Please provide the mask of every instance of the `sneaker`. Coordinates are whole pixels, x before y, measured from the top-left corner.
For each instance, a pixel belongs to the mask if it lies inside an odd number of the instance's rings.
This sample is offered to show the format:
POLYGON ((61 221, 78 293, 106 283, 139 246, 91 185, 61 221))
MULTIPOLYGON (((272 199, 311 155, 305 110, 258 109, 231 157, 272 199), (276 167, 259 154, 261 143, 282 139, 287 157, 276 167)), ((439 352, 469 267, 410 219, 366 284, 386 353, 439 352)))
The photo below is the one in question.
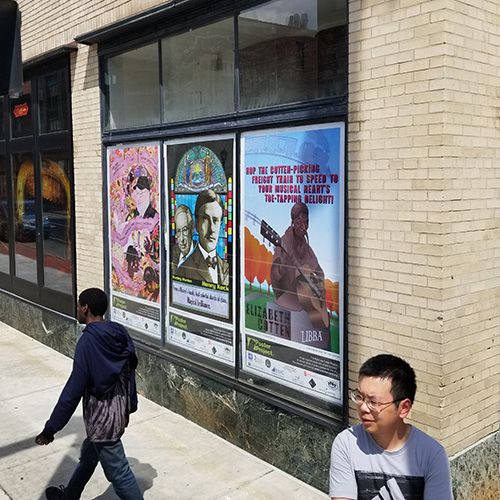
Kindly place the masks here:
POLYGON ((46 499, 49 500, 64 500, 65 498, 64 486, 60 485, 59 487, 53 486, 49 486, 45 491, 46 499))

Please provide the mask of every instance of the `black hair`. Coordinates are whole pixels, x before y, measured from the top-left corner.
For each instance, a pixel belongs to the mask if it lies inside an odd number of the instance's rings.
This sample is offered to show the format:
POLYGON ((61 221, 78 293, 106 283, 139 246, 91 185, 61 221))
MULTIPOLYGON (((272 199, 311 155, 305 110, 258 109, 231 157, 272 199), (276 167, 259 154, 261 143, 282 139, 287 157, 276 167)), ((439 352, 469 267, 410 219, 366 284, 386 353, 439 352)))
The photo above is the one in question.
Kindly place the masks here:
POLYGON ((141 190, 144 189, 152 190, 151 189, 151 185, 150 181, 147 177, 143 176, 140 176, 138 179, 136 184, 135 187, 141 190))
POLYGON ((140 257, 138 252, 134 246, 133 245, 129 245, 125 253, 125 259, 129 264, 132 262, 139 260, 140 257))
POLYGON ((195 216, 198 216, 199 211, 203 205, 208 203, 217 202, 221 208, 223 215, 224 213, 224 206, 221 197, 211 189, 210 189, 200 192, 197 198, 195 206, 195 216))
POLYGON ((359 378, 368 377, 378 377, 391 380, 391 393, 395 401, 409 398, 413 405, 417 386, 415 373, 413 369, 407 362, 400 358, 390 354, 381 354, 370 358, 364 362, 359 371, 359 378))
POLYGON ((91 313, 95 316, 104 316, 105 313, 108 307, 108 299, 106 293, 102 290, 98 288, 89 288, 81 292, 78 299, 80 306, 84 306, 87 305, 91 313))
POLYGON ((144 269, 143 276, 143 278, 146 283, 159 283, 159 276, 156 270, 155 270, 150 266, 149 266, 144 269))

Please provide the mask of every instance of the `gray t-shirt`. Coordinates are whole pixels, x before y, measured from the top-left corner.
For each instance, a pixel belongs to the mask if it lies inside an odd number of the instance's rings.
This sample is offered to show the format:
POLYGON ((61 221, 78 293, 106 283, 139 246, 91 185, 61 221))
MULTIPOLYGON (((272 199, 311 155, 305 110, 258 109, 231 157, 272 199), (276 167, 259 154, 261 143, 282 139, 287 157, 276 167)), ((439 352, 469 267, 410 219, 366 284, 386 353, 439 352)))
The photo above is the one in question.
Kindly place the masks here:
POLYGON ((357 425, 340 433, 335 439, 332 446, 330 468, 330 497, 346 498, 357 500, 453 500, 449 463, 445 450, 437 441, 412 425, 408 439, 402 448, 394 452, 386 451, 377 444, 369 433, 365 431, 362 425, 357 425))

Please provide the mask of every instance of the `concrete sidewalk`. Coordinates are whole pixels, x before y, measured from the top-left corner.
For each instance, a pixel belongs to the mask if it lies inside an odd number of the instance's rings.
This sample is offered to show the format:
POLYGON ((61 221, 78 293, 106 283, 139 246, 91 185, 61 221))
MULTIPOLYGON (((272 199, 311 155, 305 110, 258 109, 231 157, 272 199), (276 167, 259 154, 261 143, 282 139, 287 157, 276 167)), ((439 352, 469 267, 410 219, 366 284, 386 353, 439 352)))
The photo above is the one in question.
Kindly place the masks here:
MULTIPOLYGON (((180 416, 141 397, 138 412, 131 416, 131 421, 123 440, 130 463, 146 499, 179 500, 196 498, 233 500, 254 499, 260 500, 273 499, 326 500, 326 495, 265 462, 253 456, 180 416)), ((66 483, 78 459, 80 445, 84 437, 81 407, 51 445, 43 447, 34 444, 34 438, 42 429, 71 370, 71 360, 27 336, 0 322, 0 500, 24 500, 45 499, 44 490, 50 484, 58 485, 66 483)), ((117 498, 99 466, 83 494, 82 499, 112 500, 117 498)))

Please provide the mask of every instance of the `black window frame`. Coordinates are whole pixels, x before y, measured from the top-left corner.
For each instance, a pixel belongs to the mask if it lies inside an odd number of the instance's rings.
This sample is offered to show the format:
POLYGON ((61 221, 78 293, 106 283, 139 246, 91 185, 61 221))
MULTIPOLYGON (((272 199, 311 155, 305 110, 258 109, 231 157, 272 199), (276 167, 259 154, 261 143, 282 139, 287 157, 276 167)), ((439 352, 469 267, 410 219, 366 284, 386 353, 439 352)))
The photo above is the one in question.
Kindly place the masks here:
POLYGON ((38 60, 33 64, 26 64, 24 70, 24 81, 31 80, 31 105, 32 135, 13 138, 11 134, 11 100, 4 97, 2 112, 4 121, 4 136, 0 141, 0 155, 4 156, 8 182, 9 236, 10 274, 0 273, 0 288, 54 311, 74 317, 76 309, 76 270, 74 189, 73 172, 72 124, 71 109, 70 60, 66 51, 46 60, 38 60), (69 236, 71 240, 70 258, 71 262, 71 294, 66 294, 46 286, 44 262, 44 240, 42 210, 42 197, 41 188, 42 184, 41 159, 44 152, 53 152, 56 151, 64 152, 69 161, 69 179, 71 196, 70 205, 70 221, 69 236), (15 199, 15 171, 14 158, 15 154, 28 154, 32 157, 35 178, 36 248, 36 283, 23 279, 16 275, 14 207, 15 199), (68 116, 67 129, 55 132, 40 133, 38 98, 38 79, 56 70, 61 70, 64 76, 63 83, 66 88, 65 108, 68 116))
MULTIPOLYGON (((300 102, 283 104, 257 109, 239 111, 238 78, 238 59, 236 51, 235 64, 235 112, 223 115, 173 123, 162 123, 137 129, 106 129, 108 99, 105 81, 106 60, 110 57, 154 42, 158 43, 160 86, 162 82, 161 39, 215 22, 228 17, 234 16, 235 43, 238 43, 238 15, 243 10, 265 4, 268 0, 230 2, 224 0, 212 3, 212 8, 194 1, 192 11, 187 10, 170 16, 167 23, 158 23, 144 31, 121 26, 116 37, 110 36, 98 44, 101 98, 102 169, 103 175, 104 239, 108 241, 108 233, 106 152, 108 147, 121 144, 158 140, 161 151, 160 159, 161 183, 165 186, 163 158, 164 142, 170 139, 207 136, 217 134, 234 134, 236 153, 235 182, 238 187, 235 196, 241 196, 240 175, 240 137, 243 132, 262 129, 326 123, 336 121, 345 123, 345 165, 347 166, 347 120, 348 115, 347 68, 345 74, 345 91, 343 95, 300 102)), ((165 342, 165 325, 162 325, 162 340, 154 339, 131 329, 131 333, 143 350, 245 393, 278 407, 328 427, 344 428, 348 421, 348 390, 347 293, 347 188, 345 194, 344 283, 344 317, 343 372, 344 390, 342 406, 319 404, 319 400, 299 393, 299 397, 286 394, 281 385, 263 379, 262 384, 254 382, 249 375, 241 376, 240 347, 241 333, 238 327, 240 320, 240 307, 238 299, 234 321, 236 333, 236 359, 234 368, 220 367, 189 351, 169 346, 165 342)), ((240 297, 240 259, 236 258, 236 269, 234 284, 236 297, 240 297)), ((109 293, 109 248, 104 251, 104 269, 105 283, 109 293)), ((239 253, 241 249, 239 231, 235 230, 234 248, 239 253)), ((238 209, 234 214, 234 228, 239 227, 241 216, 238 209)), ((165 256, 164 230, 161 234, 161 254, 165 256)), ((162 267, 162 284, 166 286, 166 263, 162 267)), ((162 220, 165 220, 165 195, 165 191, 162 197, 162 220)), ((161 306, 162 312, 168 307, 162 290, 161 306)), ((344 41, 347 53, 348 47, 348 31, 346 28, 344 41)), ((160 102, 163 107, 163 87, 161 87, 160 102)), ((347 185, 347 167, 345 172, 347 185)))

